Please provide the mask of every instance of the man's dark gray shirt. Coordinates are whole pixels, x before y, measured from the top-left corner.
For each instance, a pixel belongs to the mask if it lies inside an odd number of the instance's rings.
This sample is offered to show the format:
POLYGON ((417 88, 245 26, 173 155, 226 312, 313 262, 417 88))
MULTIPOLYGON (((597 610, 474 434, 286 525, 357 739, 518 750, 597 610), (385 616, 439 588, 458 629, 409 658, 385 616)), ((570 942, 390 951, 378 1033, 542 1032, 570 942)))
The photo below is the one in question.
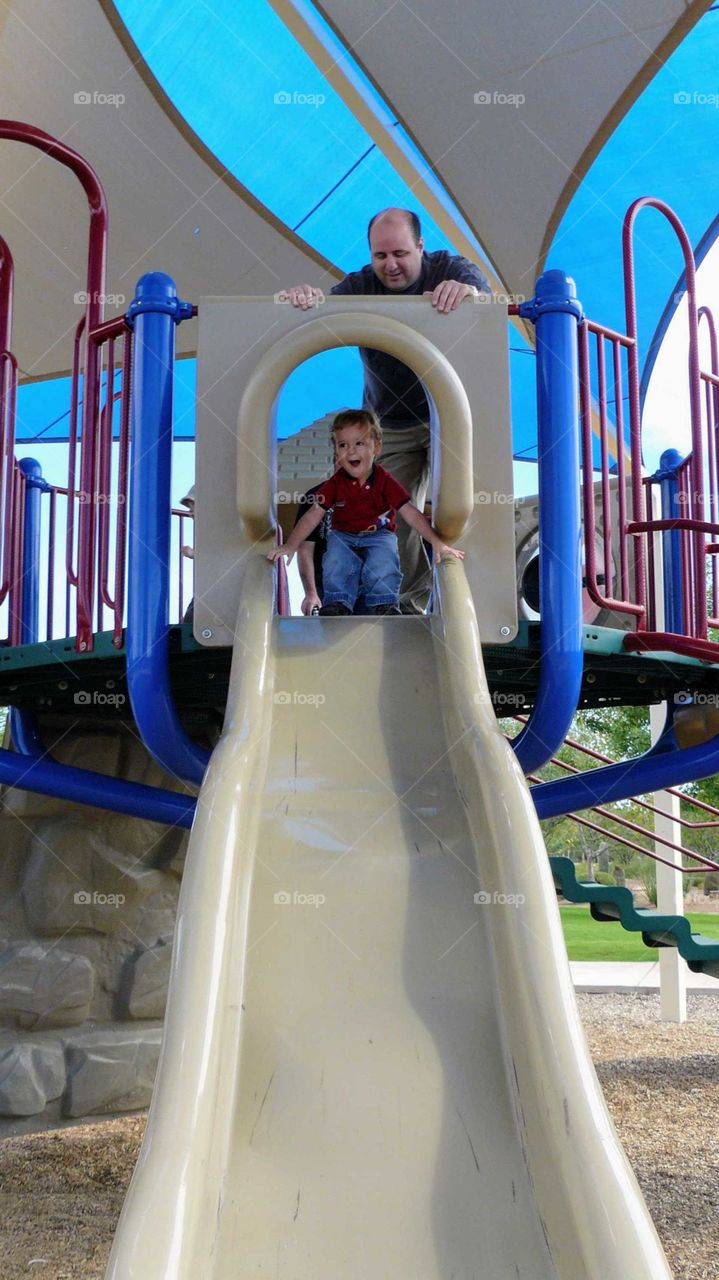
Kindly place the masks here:
MULTIPOLYGON (((429 422, 429 406, 421 383, 408 367, 389 354, 372 349, 360 348, 364 371, 364 386, 363 405, 375 412, 384 427, 402 429, 429 422)), ((481 292, 490 292, 490 285, 478 267, 464 257, 450 254, 446 249, 423 253, 420 275, 413 285, 405 290, 392 290, 383 285, 370 265, 348 275, 330 290, 333 295, 423 295, 445 280, 455 280, 475 286, 481 292)))

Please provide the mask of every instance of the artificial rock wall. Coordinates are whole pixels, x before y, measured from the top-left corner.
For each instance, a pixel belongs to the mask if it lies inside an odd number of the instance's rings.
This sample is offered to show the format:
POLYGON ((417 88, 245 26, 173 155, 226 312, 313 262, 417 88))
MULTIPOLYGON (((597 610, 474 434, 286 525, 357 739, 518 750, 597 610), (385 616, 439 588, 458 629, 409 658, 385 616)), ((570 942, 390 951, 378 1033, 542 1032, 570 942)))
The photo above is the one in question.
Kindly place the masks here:
MULTIPOLYGON (((186 831, 17 790, 3 789, 0 801, 0 1117, 66 1118, 133 1110, 148 1105, 159 1053, 178 894, 188 836, 186 831)), ((43 737, 48 746, 61 733, 66 735, 51 754, 62 762, 152 785, 179 789, 177 782, 168 779, 127 726, 88 723, 69 732, 44 722, 43 737)))

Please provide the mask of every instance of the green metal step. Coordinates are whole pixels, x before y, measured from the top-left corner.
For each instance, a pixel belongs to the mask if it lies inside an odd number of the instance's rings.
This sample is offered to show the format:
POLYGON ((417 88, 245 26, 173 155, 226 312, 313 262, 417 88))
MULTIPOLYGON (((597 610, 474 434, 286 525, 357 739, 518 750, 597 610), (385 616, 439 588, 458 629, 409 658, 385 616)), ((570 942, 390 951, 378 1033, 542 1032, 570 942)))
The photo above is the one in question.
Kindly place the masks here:
POLYGON ((626 931, 641 933, 644 942, 648 947, 675 946, 693 972, 702 972, 719 979, 719 940, 693 932, 689 921, 685 916, 663 914, 655 909, 636 908, 632 893, 625 885, 604 885, 577 880, 575 864, 568 857, 550 856, 549 861, 556 889, 568 902, 589 904, 592 917, 599 921, 618 921, 626 931))

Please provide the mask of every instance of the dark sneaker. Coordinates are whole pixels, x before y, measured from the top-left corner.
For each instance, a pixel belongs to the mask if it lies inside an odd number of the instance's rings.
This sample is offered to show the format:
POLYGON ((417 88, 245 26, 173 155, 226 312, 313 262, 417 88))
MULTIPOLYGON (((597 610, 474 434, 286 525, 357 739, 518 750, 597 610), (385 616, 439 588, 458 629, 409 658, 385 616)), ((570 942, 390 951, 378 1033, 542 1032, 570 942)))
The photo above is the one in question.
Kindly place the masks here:
POLYGON ((352 611, 349 607, 341 603, 334 603, 319 608, 319 615, 324 617, 333 616, 346 616, 351 615, 352 611))
POLYGON ((389 604, 384 604, 373 608, 372 613, 377 616, 401 616, 401 610, 397 606, 389 604))

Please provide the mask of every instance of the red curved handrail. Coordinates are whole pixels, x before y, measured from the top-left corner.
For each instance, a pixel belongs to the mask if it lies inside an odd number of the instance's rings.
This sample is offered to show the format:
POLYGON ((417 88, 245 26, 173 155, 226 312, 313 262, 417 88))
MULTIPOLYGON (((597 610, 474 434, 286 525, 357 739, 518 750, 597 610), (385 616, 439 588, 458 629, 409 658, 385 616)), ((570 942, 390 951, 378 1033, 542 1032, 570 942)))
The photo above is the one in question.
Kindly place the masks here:
POLYGON ((582 498, 584 531, 585 588, 589 597, 599 608, 627 613, 636 617, 639 629, 645 625, 646 611, 646 591, 643 572, 637 583, 636 600, 630 600, 628 555, 625 535, 626 517, 626 468, 623 446, 624 430, 621 357, 621 348, 628 350, 635 345, 628 337, 586 319, 579 327, 580 414, 583 466, 582 498), (618 595, 611 591, 613 573, 610 476, 609 461, 605 341, 611 342, 617 440, 617 490, 619 574, 618 595), (601 466, 601 487, 603 522, 602 542, 604 555, 604 590, 600 586, 597 573, 597 534, 593 477, 594 413, 591 391, 589 334, 595 337, 597 355, 601 466))
MULTIPOLYGON (((626 328, 633 345, 629 350, 628 363, 630 386, 630 425, 632 456, 632 485, 634 521, 642 520, 641 425, 638 415, 639 397, 638 329, 637 322, 633 231, 637 216, 643 208, 654 208, 666 218, 679 240, 684 260, 689 319, 689 364, 691 437, 692 441, 690 511, 694 517, 704 491, 700 364, 699 358, 695 260, 691 244, 681 221, 668 204, 655 197, 645 196, 637 199, 630 206, 624 218, 622 237, 624 272, 626 328)), ((692 626, 691 635, 702 639, 706 636, 707 622, 706 589, 694 591, 690 624, 687 618, 684 624, 692 626)), ((696 571, 704 574, 705 558, 705 533, 697 528, 692 535, 696 571)), ((644 579, 644 544, 642 539, 635 539, 637 582, 644 579)))
MULTIPOLYGON (((12 320, 14 289, 14 262, 8 243, 0 235, 0 528, 3 543, 1 555, 0 584, 0 604, 4 602, 13 584, 16 596, 22 588, 22 578, 12 576, 14 563, 11 559, 14 504, 14 460, 18 370, 17 362, 11 350, 12 320)), ((19 615, 21 611, 20 599, 14 600, 14 612, 19 615)))
MULTIPOLYGON (((100 353, 96 343, 88 341, 85 346, 80 482, 81 491, 93 498, 82 505, 79 515, 77 587, 77 648, 83 652, 93 647, 93 607, 95 580, 96 507, 94 500, 98 459, 97 422, 100 388, 100 353)), ((107 205, 103 188, 93 168, 76 152, 62 142, 34 126, 11 120, 0 120, 0 138, 33 146, 75 173, 85 193, 90 213, 87 266, 86 331, 91 334, 103 323, 108 225, 107 205)))
MULTIPOLYGON (((698 311, 698 328, 705 320, 709 335, 710 357, 710 371, 701 370, 701 377, 704 383, 707 427, 707 441, 709 484, 709 514, 712 524, 716 525, 719 520, 719 441, 717 437, 719 430, 719 341, 713 314, 709 306, 701 306, 698 311)), ((712 607, 707 620, 708 626, 719 627, 719 565, 717 561, 717 547, 712 543, 706 546, 706 552, 711 555, 711 589, 712 607)))

